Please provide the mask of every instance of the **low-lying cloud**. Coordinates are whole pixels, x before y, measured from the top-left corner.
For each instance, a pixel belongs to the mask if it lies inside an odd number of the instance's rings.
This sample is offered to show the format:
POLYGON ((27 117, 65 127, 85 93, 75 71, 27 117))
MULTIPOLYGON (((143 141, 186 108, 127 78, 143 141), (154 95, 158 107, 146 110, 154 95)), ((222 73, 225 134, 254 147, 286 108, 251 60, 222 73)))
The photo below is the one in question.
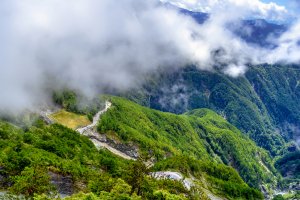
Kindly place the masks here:
POLYGON ((271 52, 267 52, 267 56, 266 56, 268 64, 269 63, 274 63, 278 62, 285 63, 298 63, 300 62, 300 58, 299 54, 300 50, 300 20, 299 20, 294 24, 292 25, 288 31, 283 34, 279 38, 275 39, 275 43, 279 46, 271 52))
MULTIPOLYGON (((247 44, 226 28, 229 23, 243 19, 244 14, 248 13, 248 9, 232 12, 221 12, 212 14, 205 24, 198 24, 190 17, 180 13, 176 10, 164 6, 156 0, 124 0, 120 1, 104 0, 45 0, 41 1, 31 0, 2 0, 0 4, 0 25, 1 29, 0 38, 1 45, 0 50, 0 109, 8 109, 21 110, 25 108, 31 108, 47 100, 49 95, 47 91, 58 88, 67 87, 78 89, 91 96, 105 87, 111 87, 121 89, 127 89, 134 86, 142 81, 144 75, 161 67, 179 67, 188 64, 194 64, 203 70, 213 70, 218 67, 225 73, 234 77, 243 74, 246 70, 245 65, 249 63, 256 64, 268 59, 274 63, 277 59, 276 55, 284 51, 294 61, 292 54, 296 56, 296 52, 289 52, 281 43, 286 43, 298 51, 294 44, 295 39, 286 34, 274 42, 280 43, 279 48, 274 50, 264 50, 259 47, 247 44)), ((291 33, 297 32, 295 27, 291 29, 291 33)))

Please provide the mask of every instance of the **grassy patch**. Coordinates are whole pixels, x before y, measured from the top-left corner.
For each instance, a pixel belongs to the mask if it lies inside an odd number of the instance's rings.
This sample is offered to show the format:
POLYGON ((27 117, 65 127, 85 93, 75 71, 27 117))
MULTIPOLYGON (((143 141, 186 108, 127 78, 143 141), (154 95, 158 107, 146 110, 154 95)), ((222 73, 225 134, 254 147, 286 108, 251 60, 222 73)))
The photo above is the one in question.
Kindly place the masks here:
POLYGON ((68 127, 72 129, 77 129, 77 128, 89 125, 91 123, 87 116, 85 115, 81 115, 69 112, 68 112, 65 110, 60 110, 59 112, 55 113, 50 116, 54 121, 68 127))

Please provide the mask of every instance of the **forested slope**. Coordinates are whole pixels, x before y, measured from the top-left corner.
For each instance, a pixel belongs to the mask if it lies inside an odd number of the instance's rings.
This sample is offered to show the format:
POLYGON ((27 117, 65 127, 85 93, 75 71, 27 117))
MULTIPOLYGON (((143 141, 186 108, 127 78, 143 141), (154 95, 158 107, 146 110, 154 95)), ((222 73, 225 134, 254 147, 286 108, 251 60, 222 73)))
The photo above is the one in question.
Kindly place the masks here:
POLYGON ((175 71, 161 71, 161 73, 147 77, 147 81, 144 86, 123 95, 143 105, 160 110, 178 113, 183 113, 189 110, 200 108, 209 108, 224 116, 231 123, 240 129, 243 133, 248 135, 260 146, 266 149, 273 155, 280 155, 284 153, 288 150, 295 149, 295 142, 299 137, 300 117, 300 73, 299 66, 277 66, 263 65, 261 66, 251 66, 245 75, 237 78, 232 78, 217 71, 211 72, 199 70, 194 67, 187 67, 179 69, 175 71))
POLYGON ((198 110, 182 115, 177 115, 153 110, 146 108, 124 99, 115 97, 107 97, 113 104, 112 108, 102 116, 98 128, 100 132, 125 144, 132 142, 139 147, 141 156, 144 160, 153 155, 154 167, 146 168, 143 160, 133 161, 128 161, 118 157, 105 150, 97 150, 91 141, 77 132, 58 124, 46 125, 39 119, 32 126, 24 130, 5 122, 0 122, 0 166, 1 188, 13 194, 22 195, 29 198, 35 195, 35 199, 55 199, 56 192, 66 195, 82 192, 67 199, 147 199, 208 199, 207 192, 226 199, 262 199, 263 197, 259 190, 249 187, 248 185, 258 188, 261 184, 270 184, 274 182, 274 169, 267 153, 259 148, 255 144, 222 118, 210 110, 198 110), (194 180, 196 187, 189 191, 179 182, 168 180, 159 180, 149 177, 150 172, 164 170, 178 171, 194 180), (67 181, 68 187, 62 187, 57 183, 57 179, 67 181))
POLYGON ((264 183, 274 183, 274 177, 275 171, 270 158, 267 152, 259 148, 236 128, 212 111, 207 109, 200 109, 192 111, 182 115, 177 115, 158 111, 143 107, 127 100, 120 98, 110 97, 113 106, 108 112, 103 115, 98 127, 99 133, 109 133, 126 143, 131 143, 138 144, 141 151, 147 154, 151 154, 158 161, 175 156, 185 156, 200 160, 221 163, 234 167, 248 184, 257 188, 264 183))

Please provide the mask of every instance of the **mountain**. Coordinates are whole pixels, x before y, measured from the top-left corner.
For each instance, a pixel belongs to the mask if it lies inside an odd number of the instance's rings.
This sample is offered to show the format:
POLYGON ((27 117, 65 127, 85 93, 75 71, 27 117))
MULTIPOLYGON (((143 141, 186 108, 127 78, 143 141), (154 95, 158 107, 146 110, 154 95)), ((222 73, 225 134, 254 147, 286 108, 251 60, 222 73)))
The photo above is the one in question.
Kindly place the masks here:
POLYGON ((195 12, 183 9, 179 9, 179 12, 185 15, 191 16, 196 22, 197 20, 197 23, 202 24, 209 19, 209 14, 200 12, 195 12))
POLYGON ((147 1, 131 0, 118 2, 107 0, 98 1, 88 0, 75 2, 59 1, 47 1, 37 4, 20 5, 11 1, 0 3, 4 20, 1 26, 2 51, 0 82, 1 89, 0 108, 0 199, 21 200, 210 200, 300 200, 300 66, 297 54, 300 44, 297 31, 300 25, 295 14, 290 8, 260 1, 213 1, 209 2, 147 1), (277 24, 273 20, 291 20, 285 24, 277 24), (196 12, 198 10, 211 13, 196 12))
MULTIPOLYGON (((300 151, 296 151, 287 154, 281 158, 276 161, 275 165, 284 177, 287 177, 287 181, 293 181, 293 179, 299 179, 300 177, 300 151)), ((298 188, 296 189, 299 190, 299 185, 294 185, 298 188)))
POLYGON ((278 38, 287 30, 287 26, 285 25, 272 23, 267 21, 263 19, 254 19, 252 20, 243 20, 242 22, 230 25, 230 29, 238 36, 249 44, 253 44, 262 47, 271 49, 276 47, 276 44, 271 40, 275 40, 278 38))
MULTIPOLYGON (((114 93, 127 98, 141 105, 158 110, 179 114, 183 114, 188 115, 191 111, 205 108, 213 110, 233 125, 237 127, 244 136, 251 139, 259 146, 267 150, 271 157, 272 162, 276 162, 275 166, 277 170, 284 178, 278 186, 285 188, 291 187, 296 189, 299 182, 299 177, 297 173, 298 165, 298 157, 292 156, 299 148, 299 128, 300 124, 299 119, 300 114, 298 109, 299 101, 299 81, 300 73, 299 66, 295 65, 260 65, 258 66, 249 66, 247 73, 243 76, 236 78, 229 77, 221 72, 217 71, 212 72, 200 70, 193 66, 182 68, 175 70, 162 70, 158 73, 148 75, 144 84, 130 91, 114 93)), ((225 153, 222 151, 218 152, 218 147, 212 146, 208 148, 208 152, 214 152, 208 155, 204 153, 203 146, 197 146, 197 150, 192 150, 188 142, 181 143, 181 139, 174 144, 168 144, 166 148, 159 147, 160 143, 157 140, 157 132, 161 133, 159 127, 151 126, 155 133, 144 133, 145 136, 153 135, 152 142, 146 139, 149 143, 145 146, 151 146, 159 152, 154 152, 157 158, 165 157, 165 154, 176 155, 176 151, 169 146, 175 146, 186 151, 189 149, 187 154, 197 156, 197 152, 206 155, 206 159, 213 158, 225 164, 236 168, 244 180, 251 186, 257 187, 263 183, 266 179, 262 178, 255 179, 248 176, 248 169, 243 172, 232 160, 232 155, 225 153)), ((144 144, 143 139, 139 138, 137 133, 143 133, 144 129, 140 129, 135 134, 131 133, 131 129, 127 130, 128 127, 135 127, 144 118, 137 118, 134 122, 127 124, 123 134, 119 135, 122 140, 144 144), (128 134, 132 134, 129 138, 128 134)), ((221 150, 234 146, 237 142, 233 137, 224 142, 219 140, 207 132, 201 136, 206 136, 206 143, 211 144, 209 141, 213 141, 213 144, 231 144, 228 146, 222 146, 221 150)), ((66 105, 74 111, 78 112, 73 105, 69 105, 68 95, 66 95, 66 101, 62 100, 57 101, 66 105)), ((243 153, 242 146, 245 145, 241 145, 233 151, 243 153)), ((142 112, 128 114, 128 116, 142 116, 142 112)), ((115 121, 122 121, 122 114, 120 114, 114 119, 121 118, 115 121)), ((274 170, 273 175, 281 178, 274 170)), ((253 160, 253 163, 260 163, 260 160, 253 160)), ((114 127, 107 126, 114 130, 114 127)), ((169 120, 167 124, 172 124, 169 120)), ((242 158, 247 158, 243 154, 242 158)), ((173 121, 181 121, 178 119, 173 121)))
MULTIPOLYGON (((264 19, 247 19, 245 20, 240 20, 239 22, 229 23, 227 28, 233 32, 236 35, 249 44, 256 45, 262 47, 271 49, 277 47, 272 40, 276 40, 282 34, 287 31, 288 28, 287 25, 274 23, 275 22, 269 22, 264 19)), ((176 7, 172 5, 167 5, 167 6, 177 10, 181 13, 188 16, 192 17, 197 23, 202 24, 206 22, 209 18, 210 14, 201 12, 197 12, 184 9, 176 7)))
POLYGON ((209 108, 224 116, 228 121, 239 128, 242 132, 250 137, 260 146, 266 149, 273 155, 279 155, 294 147, 299 136, 298 128, 300 124, 300 113, 298 106, 300 102, 299 83, 300 69, 296 66, 277 66, 263 65, 259 66, 251 66, 245 76, 237 78, 232 78, 227 76, 220 72, 214 72, 202 71, 193 66, 172 71, 163 71, 159 75, 149 76, 148 82, 142 87, 126 95, 131 99, 155 109, 177 113, 183 113, 189 110, 200 108, 209 108))
POLYGON ((98 127, 99 132, 110 133, 126 143, 131 143, 138 144, 140 151, 149 154, 149 150, 154 158, 159 161, 164 158, 178 155, 182 155, 202 160, 220 162, 238 169, 237 170, 248 184, 254 187, 258 187, 272 179, 272 177, 275 173, 270 158, 266 152, 256 146, 250 139, 246 137, 236 128, 212 111, 207 109, 202 109, 194 110, 179 116, 174 114, 160 112, 143 107, 123 99, 113 98, 112 102, 114 106, 102 118, 98 127))
MULTIPOLYGON (((161 195, 168 199, 209 199, 213 196, 223 199, 263 199, 262 194, 255 188, 262 187, 267 188, 276 182, 276 171, 268 154, 220 116, 208 109, 199 109, 180 115, 161 112, 144 107, 125 99, 106 95, 105 99, 110 101, 112 105, 101 117, 98 126, 98 131, 101 136, 94 135, 90 137, 84 136, 73 130, 58 124, 46 125, 39 119, 29 129, 24 130, 5 122, 0 122, 0 167, 1 187, 15 194, 22 194, 28 197, 40 194, 56 194, 52 192, 57 190, 60 194, 67 195, 79 192, 83 192, 66 199, 87 199, 93 197, 97 199, 118 199, 122 198, 131 199, 160 199, 161 195), (145 161, 152 163, 149 169, 139 158, 137 161, 124 159, 103 149, 98 150, 90 140, 94 141, 104 137, 108 145, 118 144, 124 149, 134 146, 138 151, 141 159, 146 154, 145 161), (172 171, 183 174, 187 181, 191 182, 194 189, 189 190, 183 186, 181 182, 172 181, 167 179, 155 179, 149 174, 157 172, 162 173, 166 171, 172 171)), ((37 199, 47 199, 47 196, 38 196, 37 199)))
MULTIPOLYGON (((267 66, 253 66, 244 77, 231 78, 220 73, 204 72, 194 67, 181 68, 176 71, 163 71, 157 76, 148 77, 147 83, 143 87, 125 93, 128 97, 139 104, 123 98, 111 96, 104 96, 100 99, 94 99, 84 105, 80 101, 81 96, 72 91, 55 92, 54 100, 67 110, 63 113, 72 111, 80 114, 78 120, 82 115, 93 116, 103 105, 104 100, 111 102, 111 106, 102 112, 97 128, 97 132, 79 134, 78 132, 58 124, 48 125, 38 118, 33 124, 22 129, 5 122, 0 122, 0 148, 2 153, 0 157, 0 182, 3 189, 14 194, 22 194, 28 197, 39 194, 51 195, 55 191, 62 195, 73 195, 69 199, 99 198, 104 199, 121 195, 129 199, 159 199, 160 195, 180 199, 215 199, 263 199, 262 190, 268 199, 277 185, 283 188, 289 187, 297 191, 299 155, 292 133, 284 135, 287 130, 282 124, 291 123, 298 124, 297 112, 287 112, 293 110, 297 103, 298 91, 297 77, 299 72, 297 66, 284 67, 267 66), (170 173, 180 178, 185 183, 155 178, 150 174, 159 174, 170 173), (266 93, 268 88, 273 90, 273 95, 266 93), (281 142, 282 147, 274 142, 274 138, 281 142), (118 188, 128 188, 122 193, 118 188), (290 118, 279 117, 279 113, 290 118), (282 180, 279 171, 286 178, 282 180), (163 112, 158 110, 166 110, 174 112, 163 112), (274 109, 274 105, 283 109, 274 109), (267 130, 262 134, 258 130, 267 130), (258 137, 264 142, 259 143, 258 137), (282 79, 287 81, 284 85, 282 79)), ((59 116, 64 118, 61 123, 66 122, 69 116, 76 121, 77 113, 59 116)))
POLYGON ((300 89, 299 84, 300 70, 299 66, 275 65, 261 65, 257 66, 250 66, 247 72, 244 76, 237 78, 231 78, 221 72, 216 71, 212 72, 200 70, 193 66, 182 68, 172 71, 161 71, 159 75, 149 75, 146 84, 141 87, 122 95, 140 104, 159 110, 176 113, 184 113, 188 111, 200 108, 206 108, 211 109, 218 113, 226 119, 232 124, 239 128, 243 134, 251 138, 259 146, 267 150, 275 161, 278 159, 276 167, 285 179, 283 187, 290 187, 285 184, 290 183, 294 187, 298 187, 300 181, 297 171, 299 167, 299 160, 295 153, 299 147, 299 142, 300 112, 299 108, 300 100, 300 89))

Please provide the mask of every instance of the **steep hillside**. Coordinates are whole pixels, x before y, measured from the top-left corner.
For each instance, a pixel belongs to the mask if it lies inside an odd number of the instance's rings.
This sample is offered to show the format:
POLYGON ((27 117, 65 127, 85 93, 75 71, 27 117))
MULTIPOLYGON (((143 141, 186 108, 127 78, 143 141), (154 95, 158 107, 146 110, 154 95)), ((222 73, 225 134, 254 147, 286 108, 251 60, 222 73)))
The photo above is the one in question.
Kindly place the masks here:
POLYGON ((295 177, 300 178, 300 151, 296 151, 298 152, 295 152, 287 154, 283 157, 276 161, 275 165, 285 177, 295 177))
POLYGON ((247 138, 242 135, 238 130, 212 111, 206 110, 196 110, 190 113, 178 116, 174 114, 164 113, 146 108, 124 99, 109 96, 113 106, 101 118, 99 125, 99 130, 106 135, 126 144, 133 141, 140 149, 140 154, 154 155, 156 164, 148 170, 142 160, 132 161, 125 160, 116 156, 105 150, 98 150, 88 138, 81 135, 77 132, 58 124, 46 125, 39 119, 26 131, 4 122, 0 122, 0 180, 1 188, 12 193, 29 197, 36 195, 35 199, 54 199, 55 191, 63 195, 70 195, 74 193, 82 192, 66 199, 179 199, 208 199, 212 195, 228 199, 263 199, 262 194, 257 190, 249 187, 234 169, 223 164, 224 163, 237 168, 245 181, 253 186, 274 181, 272 172, 267 172, 274 170, 266 153, 257 147, 247 138), (189 191, 179 182, 166 179, 159 180, 151 177, 149 172, 161 171, 164 170, 172 170, 180 172, 193 180, 195 187, 189 191))
POLYGON ((299 105, 300 101, 299 83, 300 71, 298 66, 271 66, 267 65, 250 67, 245 76, 237 78, 233 78, 218 72, 213 72, 201 71, 193 67, 187 67, 171 72, 167 72, 163 71, 158 75, 149 76, 143 87, 124 95, 141 104, 156 109, 177 113, 181 113, 198 108, 209 108, 224 116, 229 122, 236 126, 244 133, 248 135, 260 146, 266 149, 273 155, 280 155, 289 150, 295 149, 295 143, 288 143, 299 139, 300 113, 299 105))
POLYGON ((169 113, 165 113, 140 106, 127 100, 121 98, 111 97, 112 107, 108 112, 103 115, 99 124, 98 129, 100 133, 107 133, 112 137, 127 143, 132 143, 137 144, 141 152, 146 154, 150 154, 158 161, 175 156, 185 156, 200 160, 226 164, 235 168, 249 185, 257 187, 265 183, 274 183, 274 177, 275 171, 272 165, 271 160, 267 153, 263 150, 259 148, 248 138, 241 133, 238 129, 231 125, 219 115, 210 110, 204 109, 195 110, 182 115, 177 115, 169 113))
POLYGON ((300 186, 300 151, 296 151, 296 152, 289 153, 283 156, 275 162, 275 166, 282 175, 284 178, 284 182, 283 180, 280 186, 284 189, 287 190, 291 190, 298 191, 299 194, 300 186))
MULTIPOLYGON (((72 130, 57 124, 46 126, 41 123, 25 132, 7 123, 0 122, 0 183, 1 189, 12 194, 23 195, 27 198, 32 198, 34 194, 36 199, 55 199, 56 192, 64 196, 79 192, 84 192, 66 199, 88 199, 88 195, 100 199, 139 199, 147 197, 151 199, 157 199, 162 194, 178 199, 183 199, 190 194, 182 185, 181 183, 168 180, 157 180, 147 176, 146 172, 137 177, 134 175, 138 169, 144 168, 138 163, 121 159, 105 150, 97 150, 89 139, 72 130), (143 180, 138 185, 134 184, 139 179, 143 180), (142 187, 141 191, 136 190, 142 187)), ((0 199, 22 199, 22 196, 12 197, 8 195, 3 197, 1 192, 0 199)))
POLYGON ((266 65, 259 67, 254 67, 245 75, 253 87, 256 93, 264 104, 268 112, 273 123, 280 131, 284 139, 289 140, 293 140, 297 141, 300 136, 299 126, 300 128, 300 111, 299 107, 300 99, 300 66, 270 66, 266 65))

